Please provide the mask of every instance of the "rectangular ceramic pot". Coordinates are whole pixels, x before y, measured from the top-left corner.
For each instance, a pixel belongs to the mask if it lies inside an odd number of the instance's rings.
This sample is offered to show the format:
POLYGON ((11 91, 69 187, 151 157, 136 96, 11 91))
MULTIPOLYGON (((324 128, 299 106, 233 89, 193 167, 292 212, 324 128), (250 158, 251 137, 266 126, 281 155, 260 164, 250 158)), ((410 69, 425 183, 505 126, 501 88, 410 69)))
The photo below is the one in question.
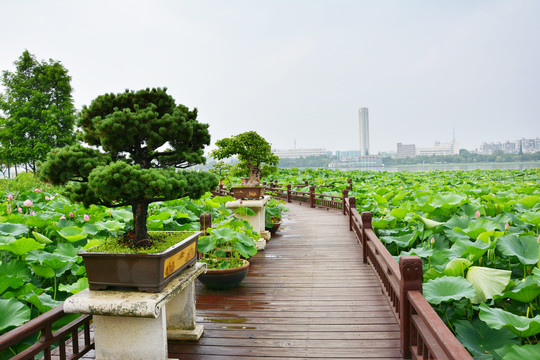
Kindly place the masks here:
POLYGON ((256 186, 244 186, 242 187, 233 187, 231 188, 233 195, 234 198, 239 199, 259 199, 264 196, 265 191, 264 187, 256 186))
POLYGON ((110 286, 121 287, 133 287, 145 292, 159 292, 166 286, 170 279, 187 267, 195 264, 196 260, 198 238, 201 233, 199 230, 180 242, 160 253, 107 253, 91 252, 91 248, 77 254, 83 257, 87 274, 90 290, 103 290, 110 286))

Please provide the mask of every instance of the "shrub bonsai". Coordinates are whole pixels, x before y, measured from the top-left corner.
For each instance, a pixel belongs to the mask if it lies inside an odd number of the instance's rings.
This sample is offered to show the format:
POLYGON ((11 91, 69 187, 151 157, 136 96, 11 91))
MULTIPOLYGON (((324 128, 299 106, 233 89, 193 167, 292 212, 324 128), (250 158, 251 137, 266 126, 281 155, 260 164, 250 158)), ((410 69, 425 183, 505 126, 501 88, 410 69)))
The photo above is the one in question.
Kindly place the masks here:
POLYGON ((249 179, 246 186, 259 186, 262 175, 267 175, 277 170, 277 165, 280 159, 272 153, 270 144, 262 137, 254 131, 250 131, 216 141, 217 148, 212 153, 213 158, 220 160, 230 157, 237 154, 240 162, 235 166, 245 174, 249 174, 249 179))
POLYGON ((111 207, 131 206, 133 214, 133 233, 124 239, 132 248, 153 246, 147 230, 148 205, 152 202, 170 200, 186 196, 197 198, 217 186, 217 178, 211 173, 180 170, 206 161, 202 149, 211 142, 207 125, 197 122, 197 109, 190 110, 183 105, 176 104, 172 96, 168 95, 165 88, 154 88, 135 92, 127 90, 123 93, 102 95, 93 100, 89 106, 84 106, 78 117, 79 139, 90 146, 74 145, 51 150, 40 169, 41 178, 55 185, 69 183, 65 192, 72 200, 86 205, 95 204, 111 207))

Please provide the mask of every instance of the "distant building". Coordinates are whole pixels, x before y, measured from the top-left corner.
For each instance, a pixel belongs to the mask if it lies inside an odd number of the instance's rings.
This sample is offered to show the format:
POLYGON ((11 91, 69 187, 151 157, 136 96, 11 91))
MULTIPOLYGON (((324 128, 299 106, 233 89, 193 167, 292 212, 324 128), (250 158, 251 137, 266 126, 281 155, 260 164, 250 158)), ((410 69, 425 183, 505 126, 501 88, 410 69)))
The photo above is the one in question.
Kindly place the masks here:
POLYGON ((407 144, 397 143, 397 152, 396 157, 399 158, 412 158, 416 157, 416 146, 413 144, 407 144))
POLYGON ((339 159, 344 158, 357 157, 361 156, 361 152, 358 150, 353 150, 349 151, 336 151, 335 157, 339 159))
POLYGON ((363 156, 369 155, 369 121, 368 108, 363 107, 359 109, 359 117, 360 139, 360 155, 363 156))
POLYGON ((383 166, 382 161, 382 157, 377 155, 367 155, 365 156, 353 157, 338 159, 340 160, 333 161, 329 164, 329 168, 337 169, 356 168, 362 168, 379 167, 383 166))
POLYGON ((439 141, 435 142, 433 147, 421 148, 417 148, 416 152, 417 156, 423 156, 444 155, 455 155, 459 153, 459 148, 455 142, 441 144, 439 141))
POLYGON ((497 151, 501 151, 507 154, 516 154, 520 152, 520 149, 524 153, 534 153, 540 151, 540 138, 532 139, 526 139, 524 138, 519 140, 509 141, 493 143, 494 142, 489 143, 483 142, 480 147, 478 153, 486 155, 490 155, 497 151))
POLYGON ((313 156, 327 156, 327 151, 323 148, 317 148, 315 149, 287 149, 289 150, 274 149, 272 150, 274 154, 280 158, 293 158, 291 159, 313 156))

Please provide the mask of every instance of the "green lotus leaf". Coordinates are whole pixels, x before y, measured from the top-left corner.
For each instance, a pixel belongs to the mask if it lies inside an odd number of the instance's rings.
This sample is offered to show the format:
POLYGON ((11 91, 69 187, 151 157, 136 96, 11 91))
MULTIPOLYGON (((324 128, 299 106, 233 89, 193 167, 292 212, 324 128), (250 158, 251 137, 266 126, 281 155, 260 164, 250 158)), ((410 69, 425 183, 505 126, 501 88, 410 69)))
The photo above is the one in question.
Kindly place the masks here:
POLYGON ((34 250, 41 249, 45 248, 45 244, 41 244, 34 239, 28 238, 22 237, 24 238, 17 239, 5 245, 0 245, 0 250, 5 250, 10 252, 16 255, 16 256, 20 256, 34 250))
POLYGON ((469 237, 473 239, 477 239, 479 235, 487 231, 495 230, 499 230, 499 225, 493 221, 486 219, 482 218, 471 222, 467 228, 459 229, 455 229, 455 231, 462 232, 469 236, 469 237))
POLYGON ((511 275, 511 271, 507 270, 496 269, 476 266, 472 266, 468 270, 466 278, 472 285, 478 294, 472 301, 474 303, 480 303, 492 298, 495 295, 501 294, 510 281, 511 275))
POLYGON ((16 237, 21 235, 26 234, 30 231, 29 230, 28 226, 21 224, 4 223, 0 223, 0 235, 4 235, 8 236, 10 235, 16 237))
POLYGON ((149 220, 148 223, 148 229, 156 230, 157 229, 163 229, 164 224, 162 220, 149 220))
POLYGON ((445 224, 446 223, 440 222, 439 222, 429 219, 419 216, 419 217, 424 223, 426 228, 428 229, 432 229, 445 224))
POLYGON ((415 231, 412 233, 399 236, 382 236, 381 235, 380 240, 387 244, 391 244, 393 243, 402 248, 407 248, 411 246, 417 238, 418 233, 415 231))
POLYGON ((448 239, 454 243, 459 241, 470 240, 469 236, 460 231, 456 231, 453 229, 445 229, 443 232, 448 239))
POLYGON ((0 331, 1 331, 10 327, 16 327, 21 325, 30 320, 31 312, 29 308, 13 298, 8 299, 0 299, 0 331))
POLYGON ((50 278, 54 278, 56 275, 55 271, 51 267, 38 264, 30 264, 30 265, 34 272, 36 276, 41 277, 50 278))
POLYGON ((529 344, 521 346, 517 345, 512 346, 504 356, 501 360, 517 360, 536 359, 539 357, 540 351, 540 342, 533 345, 529 344))
POLYGON ((124 208, 120 208, 118 209, 114 209, 110 210, 110 214, 116 219, 121 220, 125 222, 127 222, 133 219, 133 215, 132 211, 129 210, 124 208))
POLYGON ((517 285, 505 292, 500 295, 495 295, 493 299, 497 299, 510 298, 522 302, 526 303, 530 303, 540 295, 540 280, 536 280, 533 275, 528 275, 525 280, 521 280, 517 285))
POLYGON ((462 277, 444 276, 431 280, 430 280, 423 284, 423 294, 427 301, 432 304, 437 305, 442 302, 446 302, 454 300, 459 300, 465 298, 472 299, 476 294, 476 292, 471 284, 462 277))
POLYGON ((169 212, 158 212, 148 217, 149 220, 163 220, 161 221, 167 220, 171 218, 171 213, 169 212))
POLYGON ((385 218, 373 219, 372 223, 373 227, 377 229, 381 229, 394 228, 396 224, 396 219, 394 216, 390 216, 385 218))
POLYGON ((96 223, 92 223, 86 222, 82 227, 83 230, 87 233, 91 235, 96 235, 100 230, 98 226, 96 224, 100 223, 101 222, 96 223))
POLYGON ((56 246, 56 247, 53 252, 55 254, 59 254, 65 256, 71 260, 72 261, 74 261, 78 259, 78 255, 77 254, 79 250, 80 252, 81 247, 75 247, 70 243, 61 243, 56 246))
POLYGON ((230 242, 234 239, 235 239, 237 232, 234 230, 228 227, 220 227, 218 228, 212 228, 210 231, 212 236, 216 237, 218 239, 219 243, 220 244, 228 242, 230 242))
POLYGON ((50 224, 53 217, 54 216, 42 213, 37 213, 36 215, 30 216, 28 217, 26 221, 26 225, 31 228, 36 228, 38 229, 45 228, 50 224))
POLYGON ((447 227, 451 229, 460 228, 458 229, 463 229, 468 227, 472 220, 471 217, 466 217, 455 215, 454 215, 445 223, 445 227, 447 227))
POLYGON ((518 204, 519 203, 525 206, 530 209, 534 207, 540 203, 540 196, 534 195, 530 195, 532 196, 526 196, 518 200, 518 204))
POLYGON ((111 232, 115 232, 116 230, 123 229, 125 225, 122 223, 116 220, 108 220, 110 221, 99 222, 95 224, 99 229, 103 229, 107 230, 111 232))
POLYGON ((445 194, 439 194, 435 195, 430 203, 430 205, 436 208, 451 209, 457 207, 463 204, 467 201, 467 197, 460 195, 456 193, 447 193, 445 194))
POLYGON ((238 251, 244 258, 248 258, 256 254, 257 250, 255 242, 252 238, 242 233, 238 233, 237 235, 237 239, 234 243, 234 249, 238 251))
POLYGON ((53 243, 53 241, 49 239, 49 238, 44 235, 40 234, 39 232, 33 231, 32 230, 32 234, 33 234, 35 239, 39 242, 43 244, 53 243))
POLYGON ((519 316, 504 310, 497 308, 490 308, 484 303, 479 306, 479 318, 487 324, 491 328, 496 329, 507 328, 515 334, 521 337, 528 337, 540 333, 540 315, 538 315, 533 318, 529 318, 524 316, 519 316))
POLYGON ((68 226, 58 230, 58 233, 64 238, 71 242, 74 242, 82 240, 87 238, 88 234, 81 228, 76 226, 68 226))
POLYGON ((64 291, 73 294, 75 294, 81 291, 86 289, 89 285, 88 282, 88 278, 84 277, 79 279, 75 283, 67 285, 61 284, 58 289, 61 291, 64 291))
POLYGON ((378 204, 380 205, 384 205, 388 203, 388 200, 384 197, 380 195, 376 194, 373 194, 373 197, 378 204))
POLYGON ((234 209, 234 213, 241 215, 254 216, 255 214, 255 213, 252 209, 245 207, 237 207, 239 208, 234 209))
POLYGON ((414 248, 409 251, 403 251, 398 255, 402 256, 413 255, 417 256, 421 258, 427 258, 433 256, 434 252, 434 249, 433 249, 426 244, 425 244, 418 247, 414 248))
POLYGON ((0 275, 0 295, 4 293, 8 288, 16 289, 20 288, 25 282, 24 279, 16 276, 4 275, 0 275))
POLYGON ((402 208, 393 208, 390 212, 390 216, 392 216, 400 220, 404 219, 407 215, 408 213, 408 209, 402 208))
POLYGON ((539 262, 539 246, 537 238, 534 236, 519 236, 515 234, 509 234, 499 237, 497 244, 497 249, 503 254, 507 256, 517 257, 521 264, 533 265, 539 262))
POLYGON ((459 320, 455 322, 455 328, 456 336, 460 343, 465 347, 475 356, 487 354, 494 354, 496 350, 504 346, 509 346, 520 343, 518 337, 508 329, 504 328, 498 330, 488 327, 486 323, 476 318, 472 323, 465 320, 459 320))
POLYGON ((27 265, 22 261, 16 259, 12 259, 8 262, 0 263, 0 275, 16 276, 25 280, 26 281, 31 278, 31 272, 27 265))
POLYGON ((525 212, 519 216, 520 220, 524 221, 523 222, 537 226, 540 224, 540 212, 525 212))
POLYGON ((465 269, 469 268, 472 264, 472 262, 466 259, 460 258, 455 258, 448 262, 444 271, 444 275, 451 276, 463 276, 465 269))
POLYGON ((205 254, 215 249, 218 244, 217 238, 213 236, 200 236, 198 240, 197 250, 202 253, 205 254))
POLYGON ((39 294, 41 295, 34 294, 26 298, 26 301, 37 307, 40 313, 44 313, 59 305, 63 303, 62 301, 58 301, 53 299, 50 295, 46 293, 39 294))

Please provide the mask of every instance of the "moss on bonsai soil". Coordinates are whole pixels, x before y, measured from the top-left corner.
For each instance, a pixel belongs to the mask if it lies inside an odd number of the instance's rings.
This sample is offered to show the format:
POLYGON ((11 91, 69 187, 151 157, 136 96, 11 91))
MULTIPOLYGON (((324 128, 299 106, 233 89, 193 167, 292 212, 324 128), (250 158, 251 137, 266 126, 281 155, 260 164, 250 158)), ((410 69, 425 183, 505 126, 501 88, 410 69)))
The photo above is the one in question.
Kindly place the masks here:
POLYGON ((149 232, 149 236, 148 243, 153 245, 134 248, 128 247, 129 242, 126 242, 124 237, 110 237, 102 243, 86 250, 92 252, 115 253, 159 253, 189 237, 196 232, 179 232, 157 231, 155 232, 149 232))

